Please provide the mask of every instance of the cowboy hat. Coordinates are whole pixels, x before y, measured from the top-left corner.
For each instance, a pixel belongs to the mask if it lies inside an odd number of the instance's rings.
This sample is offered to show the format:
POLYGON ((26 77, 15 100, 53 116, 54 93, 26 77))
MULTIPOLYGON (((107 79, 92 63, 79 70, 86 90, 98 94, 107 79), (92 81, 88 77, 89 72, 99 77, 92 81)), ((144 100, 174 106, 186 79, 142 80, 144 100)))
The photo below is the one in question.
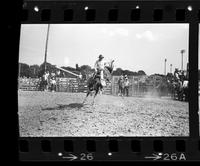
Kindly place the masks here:
POLYGON ((105 58, 101 55, 100 54, 98 58, 100 59, 102 59, 105 58))

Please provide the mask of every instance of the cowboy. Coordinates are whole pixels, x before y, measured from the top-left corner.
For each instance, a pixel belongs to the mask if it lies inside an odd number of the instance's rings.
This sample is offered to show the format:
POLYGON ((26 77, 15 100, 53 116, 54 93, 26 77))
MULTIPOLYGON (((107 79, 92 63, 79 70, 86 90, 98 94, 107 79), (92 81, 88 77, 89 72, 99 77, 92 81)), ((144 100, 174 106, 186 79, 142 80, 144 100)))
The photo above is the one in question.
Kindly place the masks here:
POLYGON ((103 75, 104 65, 103 58, 105 58, 101 55, 99 55, 98 59, 95 63, 94 67, 95 71, 95 73, 100 75, 100 79, 103 80, 103 75))

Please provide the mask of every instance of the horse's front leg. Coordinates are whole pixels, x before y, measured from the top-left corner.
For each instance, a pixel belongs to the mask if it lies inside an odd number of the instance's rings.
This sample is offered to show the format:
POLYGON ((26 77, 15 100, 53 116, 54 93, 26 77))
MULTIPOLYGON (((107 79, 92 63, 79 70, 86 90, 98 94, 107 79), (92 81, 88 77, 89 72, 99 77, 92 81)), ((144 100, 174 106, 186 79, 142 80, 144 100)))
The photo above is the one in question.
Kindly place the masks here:
POLYGON ((100 89, 97 89, 95 92, 95 94, 93 98, 92 105, 94 105, 95 98, 97 95, 100 89))

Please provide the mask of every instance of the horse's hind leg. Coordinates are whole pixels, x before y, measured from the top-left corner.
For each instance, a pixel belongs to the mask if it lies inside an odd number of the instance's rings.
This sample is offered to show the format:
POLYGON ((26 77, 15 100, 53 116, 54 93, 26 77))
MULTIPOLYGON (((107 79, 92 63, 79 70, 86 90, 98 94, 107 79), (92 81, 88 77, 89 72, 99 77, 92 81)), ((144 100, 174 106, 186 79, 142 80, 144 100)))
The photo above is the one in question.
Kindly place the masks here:
POLYGON ((90 91, 88 91, 86 96, 83 102, 83 105, 86 101, 86 100, 90 93, 90 91))

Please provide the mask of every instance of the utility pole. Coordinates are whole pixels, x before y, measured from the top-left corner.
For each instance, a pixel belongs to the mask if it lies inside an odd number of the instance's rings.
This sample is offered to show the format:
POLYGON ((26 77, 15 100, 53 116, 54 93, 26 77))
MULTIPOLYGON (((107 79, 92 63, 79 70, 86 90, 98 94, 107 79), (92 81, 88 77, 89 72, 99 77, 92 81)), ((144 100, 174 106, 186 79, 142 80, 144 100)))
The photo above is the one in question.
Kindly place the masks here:
POLYGON ((170 73, 172 73, 172 64, 170 64, 170 73))
POLYGON ((46 42, 45 47, 45 51, 44 64, 44 72, 46 72, 46 68, 47 56, 48 44, 49 34, 50 24, 48 24, 47 31, 46 42))
POLYGON ((164 66, 164 75, 166 75, 166 65, 167 59, 165 59, 164 66))
POLYGON ((183 72, 183 55, 185 52, 185 50, 183 48, 181 51, 181 69, 183 72))

